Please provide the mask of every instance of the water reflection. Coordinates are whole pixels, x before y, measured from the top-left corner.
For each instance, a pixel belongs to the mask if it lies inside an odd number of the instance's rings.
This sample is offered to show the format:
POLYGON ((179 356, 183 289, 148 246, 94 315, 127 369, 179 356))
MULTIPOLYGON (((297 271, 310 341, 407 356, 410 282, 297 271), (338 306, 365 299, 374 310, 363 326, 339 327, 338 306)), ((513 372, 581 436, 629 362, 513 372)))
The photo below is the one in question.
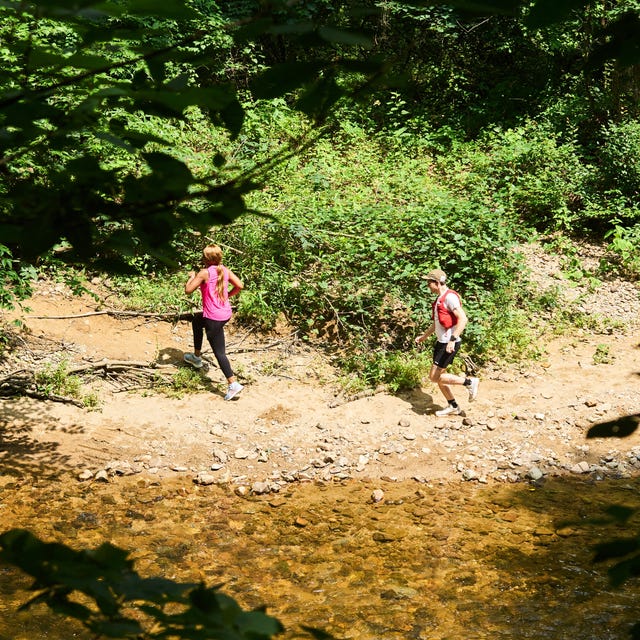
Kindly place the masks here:
MULTIPOLYGON (((411 483, 379 484, 351 481, 342 484, 294 486, 279 495, 241 498, 225 487, 195 487, 187 480, 155 484, 135 478, 119 478, 108 484, 80 484, 72 479, 25 484, 7 479, 0 495, 3 530, 25 526, 44 539, 66 542, 76 548, 96 546, 106 540, 130 550, 142 576, 162 575, 182 582, 204 580, 208 585, 224 583, 224 590, 248 608, 268 604, 268 612, 280 619, 288 629, 283 638, 301 637, 300 623, 323 628, 339 637, 366 640, 473 638, 597 639, 624 638, 637 618, 638 587, 632 583, 616 591, 608 586, 605 567, 591 565, 591 544, 637 531, 637 519, 626 532, 614 524, 595 528, 586 521, 603 515, 605 507, 613 502, 637 509, 639 480, 612 480, 598 483, 552 478, 542 486, 453 484, 428 486, 411 483), (376 487, 385 490, 385 502, 372 504, 370 496, 376 487)), ((11 568, 0 567, 0 638, 88 638, 75 625, 52 620, 45 611, 14 616, 15 607, 26 599, 27 580, 11 568)))

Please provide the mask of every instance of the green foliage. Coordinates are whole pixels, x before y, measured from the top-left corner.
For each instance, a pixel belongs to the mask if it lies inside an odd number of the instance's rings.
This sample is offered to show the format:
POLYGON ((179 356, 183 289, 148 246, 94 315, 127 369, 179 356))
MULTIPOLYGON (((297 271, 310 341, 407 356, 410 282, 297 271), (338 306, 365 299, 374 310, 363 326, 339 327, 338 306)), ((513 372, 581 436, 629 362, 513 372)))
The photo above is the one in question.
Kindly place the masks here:
POLYGON ((171 397, 182 397, 189 394, 196 393, 209 389, 211 385, 208 379, 199 372, 189 367, 182 367, 171 376, 170 384, 162 384, 156 385, 156 389, 164 392, 171 397))
POLYGON ((249 153, 236 164, 235 149, 245 118, 245 106, 238 97, 240 87, 229 82, 230 59, 241 51, 251 65, 244 70, 244 93, 251 82, 254 99, 262 95, 277 99, 288 94, 298 94, 290 104, 311 118, 325 119, 332 106, 349 92, 339 84, 340 77, 375 73, 380 64, 372 62, 354 69, 347 50, 365 45, 368 39, 349 31, 347 24, 334 29, 295 21, 298 17, 283 4, 272 7, 272 12, 236 14, 210 5, 176 0, 152 7, 142 0, 129 0, 118 4, 86 4, 72 9, 54 4, 21 6, 8 2, 0 7, 0 57, 5 75, 0 79, 0 161, 4 169, 0 190, 3 197, 0 212, 0 232, 7 247, 23 262, 34 261, 57 245, 65 246, 58 256, 65 261, 115 271, 132 271, 135 259, 143 255, 162 264, 176 265, 180 235, 188 228, 205 232, 213 223, 228 221, 247 211, 245 196, 263 184, 268 169, 282 159, 279 155, 256 158, 249 153), (306 38, 310 31, 319 37, 303 62, 263 65, 254 43, 275 38, 306 38), (332 59, 325 54, 338 42, 342 55, 332 59))
POLYGON ((32 291, 32 284, 36 276, 36 272, 33 266, 26 264, 21 264, 18 260, 13 258, 12 251, 6 246, 0 243, 0 309, 14 309, 17 304, 31 295, 32 291))
MULTIPOLYGON (((596 153, 599 161, 601 180, 600 188, 609 193, 618 192, 635 210, 640 202, 640 122, 634 121, 627 121, 621 123, 611 122, 604 127, 596 153)), ((637 212, 634 220, 638 220, 637 212)))
POLYGON ((378 351, 369 353, 363 352, 349 355, 343 359, 341 363, 344 374, 341 381, 343 387, 347 393, 356 393, 370 389, 374 389, 382 385, 392 392, 411 390, 419 387, 428 376, 432 363, 431 354, 426 352, 417 353, 413 351, 406 353, 378 351))
MULTIPOLYGON (((244 611, 234 599, 222 593, 218 587, 207 587, 202 583, 180 583, 164 578, 143 578, 138 575, 127 552, 106 542, 93 550, 76 551, 61 543, 44 542, 25 530, 13 529, 0 535, 0 560, 15 565, 35 580, 29 589, 36 594, 20 608, 27 609, 36 604, 44 604, 54 612, 77 620, 95 637, 126 639, 178 638, 194 640, 221 638, 228 640, 267 640, 284 630, 279 621, 259 609, 244 611)), ((312 633, 315 638, 323 637, 312 633)))
POLYGON ((588 170, 580 161, 579 151, 572 141, 564 141, 544 128, 534 123, 504 131, 498 128, 491 132, 480 142, 458 147, 457 153, 441 158, 438 166, 444 176, 461 190, 474 193, 490 206, 514 215, 528 226, 547 231, 559 229, 572 231, 575 227, 588 176, 588 170))
POLYGON ((238 316, 249 318, 255 311, 263 324, 276 320, 280 311, 309 338, 339 353, 353 349, 365 351, 403 351, 412 345, 417 330, 430 322, 432 297, 421 275, 436 265, 446 270, 454 287, 462 294, 472 321, 468 332, 468 348, 475 352, 492 346, 492 320, 486 310, 494 293, 519 280, 520 263, 511 253, 513 241, 511 227, 498 214, 449 191, 423 168, 430 162, 429 156, 412 158, 383 150, 376 142, 359 136, 356 129, 348 140, 345 134, 330 143, 319 142, 314 151, 304 155, 272 179, 272 187, 253 198, 258 209, 275 211, 274 219, 250 218, 222 230, 224 242, 236 250, 230 254, 236 270, 248 285, 238 301, 238 316))
MULTIPOLYGON (((430 320, 430 296, 419 276, 429 267, 442 266, 462 295, 471 320, 465 342, 473 356, 528 354, 527 321, 532 302, 519 290, 521 265, 510 255, 513 241, 535 229, 575 232, 609 215, 616 204, 627 202, 621 225, 632 219, 633 163, 626 162, 637 144, 637 125, 631 116, 617 124, 603 116, 605 104, 596 94, 610 95, 625 75, 613 65, 589 77, 589 93, 579 92, 587 76, 567 63, 579 52, 584 61, 598 42, 597 29, 627 23, 623 9, 589 9, 582 23, 561 3, 550 21, 535 3, 523 17, 516 1, 499 17, 481 21, 457 8, 387 3, 382 10, 358 15, 329 0, 308 7, 277 4, 258 17, 249 2, 222 9, 199 2, 185 5, 178 0, 151 12, 145 3, 129 0, 124 4, 58 12, 54 5, 17 12, 12 4, 3 7, 1 57, 8 71, 0 83, 0 151, 7 170, 0 187, 4 196, 0 224, 9 252, 23 261, 55 246, 57 259, 145 273, 144 278, 113 281, 131 309, 170 311, 192 306, 182 295, 183 280, 212 229, 230 246, 227 257, 249 286, 237 302, 237 318, 270 328, 283 313, 309 339, 324 343, 338 353, 407 350, 415 332, 430 320), (628 166, 624 188, 601 197, 600 184, 628 166), (593 153, 596 130, 606 138, 598 159, 593 153), (330 114, 339 125, 325 140, 326 127, 330 114), (250 211, 268 212, 273 218, 245 215, 250 211), (463 142, 481 129, 491 123, 475 141, 463 142), (494 317, 507 319, 496 331, 494 317), (243 221, 222 227, 243 213, 243 221), (372 90, 374 100, 358 101, 372 90)), ((22 261, 5 263, 7 288, 14 291, 22 261)), ((627 231, 615 235, 615 251, 627 247, 627 231)), ((574 277, 582 277, 576 264, 567 267, 574 277)))
POLYGON ((595 351, 593 355, 593 362, 595 365, 602 364, 610 364, 615 360, 614 355, 611 353, 609 345, 603 344, 598 344, 595 351))
POLYGON ((184 284, 187 278, 187 273, 168 273, 165 268, 159 271, 150 271, 146 275, 125 277, 115 276, 109 280, 110 287, 118 296, 120 302, 126 309, 140 311, 178 314, 198 306, 199 302, 192 303, 184 293, 184 284))
MULTIPOLYGON (((608 248, 617 255, 619 256, 623 267, 629 274, 635 278, 640 278, 640 255, 638 255, 638 248, 640 245, 640 222, 630 227, 625 227, 619 224, 609 231, 606 235, 610 243, 608 248)), ((610 269, 610 264, 608 261, 602 265, 603 269, 610 269)))
POLYGON ((96 395, 92 393, 84 393, 81 380, 78 376, 69 374, 67 361, 63 361, 56 365, 50 364, 46 365, 44 369, 35 372, 34 376, 34 380, 37 392, 46 396, 59 396, 76 399, 82 402, 85 407, 95 409, 99 403, 96 395))

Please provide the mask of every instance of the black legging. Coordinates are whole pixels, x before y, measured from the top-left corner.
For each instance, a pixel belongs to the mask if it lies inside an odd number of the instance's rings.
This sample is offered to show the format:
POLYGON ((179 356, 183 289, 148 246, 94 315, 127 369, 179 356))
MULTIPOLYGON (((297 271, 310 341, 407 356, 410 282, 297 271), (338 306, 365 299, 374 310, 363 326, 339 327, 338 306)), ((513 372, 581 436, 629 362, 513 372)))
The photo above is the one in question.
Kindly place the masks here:
POLYGON ((222 371, 226 378, 234 377, 234 373, 226 354, 226 349, 224 327, 228 320, 220 321, 204 318, 202 312, 198 312, 193 314, 192 324, 194 349, 199 352, 202 348, 203 340, 203 334, 206 332, 207 339, 213 351, 215 357, 222 371))

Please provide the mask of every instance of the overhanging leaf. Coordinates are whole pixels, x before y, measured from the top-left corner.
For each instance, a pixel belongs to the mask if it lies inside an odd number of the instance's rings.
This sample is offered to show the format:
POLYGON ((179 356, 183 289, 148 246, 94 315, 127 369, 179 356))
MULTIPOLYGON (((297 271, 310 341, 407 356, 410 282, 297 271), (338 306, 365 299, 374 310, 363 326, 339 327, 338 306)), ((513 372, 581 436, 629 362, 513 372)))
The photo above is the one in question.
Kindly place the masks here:
POLYGON ((253 93, 256 98, 267 99, 283 96, 314 80, 325 66, 325 62, 315 61, 309 62, 296 62, 279 64, 272 67, 261 74, 252 82, 251 87, 253 93))
POLYGON ((533 28, 540 28, 563 22, 571 17, 572 12, 582 10, 588 4, 588 0, 536 0, 525 20, 526 24, 533 28))
POLYGON ((150 16, 168 19, 184 20, 197 18, 195 11, 186 3, 182 0, 162 0, 162 3, 155 0, 130 0, 125 7, 128 14, 142 16, 150 16))
POLYGON ((373 44, 371 38, 361 33, 353 31, 349 31, 332 27, 321 26, 318 30, 319 36, 326 41, 332 43, 349 45, 370 48, 373 44))

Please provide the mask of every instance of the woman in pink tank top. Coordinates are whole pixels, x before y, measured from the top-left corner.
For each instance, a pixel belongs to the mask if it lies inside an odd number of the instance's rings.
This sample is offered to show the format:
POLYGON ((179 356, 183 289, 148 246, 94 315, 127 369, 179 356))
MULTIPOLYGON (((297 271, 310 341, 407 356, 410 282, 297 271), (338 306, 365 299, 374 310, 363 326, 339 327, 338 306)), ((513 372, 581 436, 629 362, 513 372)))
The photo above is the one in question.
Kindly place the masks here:
POLYGON ((199 287, 202 297, 203 309, 202 313, 195 313, 192 322, 194 345, 194 353, 185 353, 184 360, 199 369, 203 366, 201 351, 204 332, 213 351, 215 357, 228 382, 228 389, 224 399, 229 401, 244 388, 237 380, 226 354, 224 327, 233 314, 229 298, 240 293, 243 288, 243 283, 232 271, 222 264, 222 251, 218 245, 208 245, 203 251, 205 268, 196 273, 192 270, 185 285, 185 292, 190 295, 199 287))

